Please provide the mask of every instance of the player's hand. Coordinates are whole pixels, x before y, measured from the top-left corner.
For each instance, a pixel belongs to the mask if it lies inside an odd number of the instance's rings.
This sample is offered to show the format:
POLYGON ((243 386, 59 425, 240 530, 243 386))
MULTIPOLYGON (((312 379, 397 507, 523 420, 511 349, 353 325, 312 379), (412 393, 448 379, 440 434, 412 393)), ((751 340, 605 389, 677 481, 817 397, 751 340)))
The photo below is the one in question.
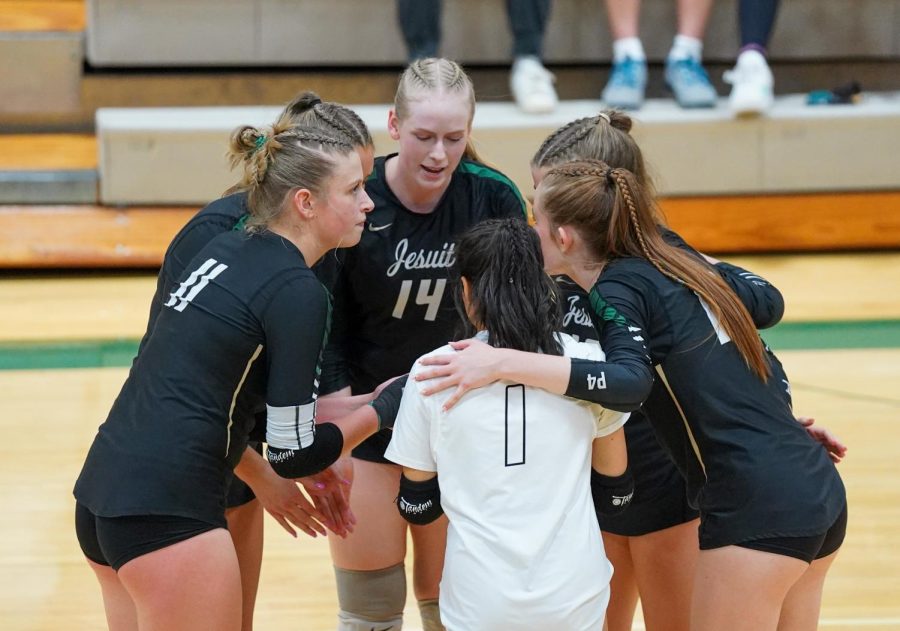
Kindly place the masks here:
POLYGON ((349 501, 349 494, 352 481, 352 464, 347 457, 348 466, 339 461, 318 474, 298 479, 312 499, 316 507, 326 517, 326 524, 332 532, 343 538, 352 533, 356 520, 350 508, 349 501))
POLYGON ((426 396, 455 387, 455 389, 443 406, 444 411, 449 410, 469 390, 487 385, 500 379, 499 366, 503 350, 494 348, 480 340, 468 339, 449 344, 457 353, 425 357, 419 363, 432 368, 417 372, 416 381, 436 380, 423 389, 422 393, 426 396))
POLYGON ((311 503, 300 489, 295 481, 283 478, 270 469, 270 473, 265 475, 264 479, 256 483, 252 488, 263 507, 291 536, 296 537, 295 527, 311 537, 315 538, 318 534, 327 535, 324 524, 329 521, 324 514, 311 503))
POLYGON ((829 456, 835 464, 840 463, 843 458, 846 454, 848 449, 839 439, 826 428, 819 426, 814 426, 815 419, 811 417, 797 417, 797 421, 804 426, 808 434, 825 448, 829 456))

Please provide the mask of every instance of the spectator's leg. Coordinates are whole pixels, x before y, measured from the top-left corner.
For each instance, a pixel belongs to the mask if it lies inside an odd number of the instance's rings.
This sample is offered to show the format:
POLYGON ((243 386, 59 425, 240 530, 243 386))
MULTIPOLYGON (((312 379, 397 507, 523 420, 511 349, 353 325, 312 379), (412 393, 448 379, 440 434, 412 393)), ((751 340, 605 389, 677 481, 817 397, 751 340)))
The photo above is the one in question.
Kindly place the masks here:
POLYGON ((739 0, 739 24, 741 40, 741 53, 746 49, 755 49, 764 54, 768 45, 774 25, 779 4, 779 0, 739 0))
POLYGON ((639 109, 643 103, 647 80, 647 70, 646 57, 639 35, 640 0, 605 0, 610 30, 613 40, 613 68, 609 79, 601 97, 609 107, 620 109, 639 109))
POLYGON ((551 0, 506 0, 507 10, 510 27, 513 38, 513 58, 531 56, 541 59, 542 55, 544 35, 551 8, 551 0))
POLYGON ((716 106, 717 94, 702 64, 703 39, 713 0, 677 0, 678 20, 678 32, 666 60, 666 81, 680 106, 687 108, 716 106))
POLYGON ((739 116, 758 115, 767 111, 774 103, 774 83, 772 74, 766 59, 766 51, 773 28, 778 6, 778 0, 739 0, 739 21, 741 36, 741 46, 734 69, 726 74, 725 80, 733 85, 729 100, 729 105, 732 112, 739 116))
POLYGON ((441 20, 442 0, 397 0, 397 17, 405 42, 409 61, 429 57, 437 57, 441 36, 441 20))
POLYGON ((513 56, 514 60, 510 77, 510 85, 513 96, 519 108, 528 113, 544 113, 552 111, 558 103, 558 98, 553 84, 554 76, 544 68, 541 60, 544 34, 551 7, 551 0, 507 0, 506 4, 510 28, 513 38, 513 56))

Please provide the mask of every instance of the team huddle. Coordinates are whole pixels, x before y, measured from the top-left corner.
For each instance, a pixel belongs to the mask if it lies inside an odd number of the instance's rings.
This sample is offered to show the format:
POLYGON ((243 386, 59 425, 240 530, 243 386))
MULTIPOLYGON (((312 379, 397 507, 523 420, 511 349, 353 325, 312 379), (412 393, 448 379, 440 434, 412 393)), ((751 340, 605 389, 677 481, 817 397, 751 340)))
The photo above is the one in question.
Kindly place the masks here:
POLYGON ((413 543, 413 587, 425 630, 630 629, 639 597, 647 630, 815 630, 825 576, 845 537, 848 503, 836 466, 846 450, 828 431, 794 415, 784 369, 757 332, 780 321, 785 305, 777 288, 751 272, 699 253, 665 225, 628 117, 612 110, 571 122, 549 135, 531 160, 535 192, 532 212, 512 181, 480 159, 470 141, 475 102, 473 86, 458 63, 429 57, 412 63, 402 74, 387 126, 399 152, 376 158, 367 126, 352 110, 306 91, 290 103, 270 128, 239 127, 231 136, 231 162, 243 171, 239 183, 192 218, 167 249, 145 335, 126 382, 92 445, 75 487, 77 539, 100 584, 111 631, 251 630, 261 564, 265 510, 289 533, 326 534, 335 570, 339 631, 399 630, 403 624, 407 536, 413 543))

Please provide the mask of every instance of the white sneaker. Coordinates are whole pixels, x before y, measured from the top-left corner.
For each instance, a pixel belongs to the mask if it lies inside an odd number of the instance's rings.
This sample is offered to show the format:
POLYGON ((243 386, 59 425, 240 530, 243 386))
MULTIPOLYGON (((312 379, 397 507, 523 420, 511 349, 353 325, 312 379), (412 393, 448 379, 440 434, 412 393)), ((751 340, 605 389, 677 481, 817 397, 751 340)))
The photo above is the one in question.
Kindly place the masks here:
POLYGON ((730 110, 737 116, 750 116, 764 114, 773 104, 774 99, 773 86, 773 77, 765 58, 761 53, 755 50, 747 50, 739 55, 734 70, 724 72, 724 81, 732 85, 729 101, 730 110))
POLYGON ((558 97, 554 87, 555 77, 534 57, 519 57, 514 62, 510 75, 510 87, 517 106, 524 112, 533 114, 548 113, 554 110, 558 103, 558 97))

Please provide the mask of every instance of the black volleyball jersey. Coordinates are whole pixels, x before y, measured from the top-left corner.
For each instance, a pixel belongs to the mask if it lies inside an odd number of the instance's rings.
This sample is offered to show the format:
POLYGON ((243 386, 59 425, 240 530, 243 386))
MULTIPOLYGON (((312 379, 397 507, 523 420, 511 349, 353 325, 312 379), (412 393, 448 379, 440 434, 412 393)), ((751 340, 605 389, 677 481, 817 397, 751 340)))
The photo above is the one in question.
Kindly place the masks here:
POLYGON ((176 235, 167 248, 157 280, 156 291, 151 303, 147 329, 141 341, 138 354, 144 346, 154 326, 161 309, 190 261, 216 236, 233 230, 238 223, 248 212, 246 204, 247 195, 244 191, 223 197, 212 202, 196 213, 176 235))
POLYGON ((425 214, 410 212, 387 186, 385 164, 393 155, 376 159, 373 175, 366 181, 366 189, 374 203, 374 209, 369 213, 360 243, 347 251, 335 292, 335 323, 332 337, 348 383, 356 393, 369 392, 386 379, 408 372, 416 358, 452 340, 459 319, 450 292, 448 269, 454 261, 454 238, 482 220, 515 216, 525 218, 525 203, 514 184, 497 170, 463 159, 453 174, 449 186, 433 212, 425 214))
MULTIPOLYGON (((249 215, 248 192, 240 191, 213 201, 194 215, 176 235, 168 247, 158 276, 155 294, 152 300, 147 328, 138 350, 139 355, 155 324, 161 308, 176 287, 187 265, 208 243, 221 234, 241 229, 249 215)), ((251 433, 250 440, 264 443, 266 434, 265 405, 258 401, 252 402, 244 401, 242 397, 236 405, 239 414, 245 413, 255 416, 256 423, 251 433)), ((313 266, 313 271, 325 287, 331 291, 340 261, 339 251, 330 251, 313 266)), ((265 363, 263 355, 246 379, 252 382, 261 383, 265 376, 261 368, 265 363)))
POLYGON ((207 520, 221 518, 227 472, 240 458, 251 417, 236 410, 238 400, 253 401, 276 408, 314 405, 319 361, 330 312, 330 301, 327 293, 291 242, 273 233, 228 232, 212 240, 189 264, 161 309, 152 330, 104 424, 100 427, 75 488, 76 498, 98 516, 167 514, 207 520), (247 379, 257 362, 261 362, 258 382, 247 379))
POLYGON ((653 388, 643 406, 659 438, 687 480, 689 500, 701 510, 700 541, 704 549, 761 538, 809 536, 827 531, 845 504, 844 486, 825 449, 811 438, 793 416, 784 400, 783 385, 771 377, 766 383, 753 374, 738 351, 700 299, 686 287, 667 278, 644 259, 627 257, 609 261, 589 295, 591 310, 608 363, 599 365, 593 372, 595 386, 592 399, 602 404, 606 398, 621 401, 624 394, 653 388))
MULTIPOLYGON (((633 411, 624 427, 629 466, 635 483, 632 504, 653 503, 663 494, 680 491, 683 487, 682 478, 671 459, 655 437, 653 429, 642 409, 633 411)), ((592 323, 587 293, 567 276, 558 276, 554 277, 560 290, 563 316, 563 331, 583 342, 598 342, 598 335, 592 323)), ((630 509, 619 516, 597 515, 602 529, 607 530, 606 526, 620 522, 628 517, 630 509)))
MULTIPOLYGON (((374 172, 366 182, 366 189, 374 203, 374 209, 369 213, 360 244, 346 251, 335 288, 334 324, 323 370, 327 383, 324 394, 350 385, 354 393, 368 392, 387 379, 408 372, 417 358, 455 338, 459 320, 451 293, 449 268, 454 261, 454 238, 486 218, 526 217, 526 204, 515 185, 500 172, 476 162, 463 160, 454 172, 449 186, 433 212, 425 214, 415 213, 405 208, 388 186, 384 166, 391 156, 376 158, 374 172)), ((388 462, 382 457, 392 434, 385 430, 370 437, 353 451, 354 456, 378 462, 388 462)))
MULTIPOLYGON (((662 494, 683 486, 682 479, 672 460, 656 438, 651 425, 642 408, 633 412, 625 428, 629 464, 635 481, 634 503, 653 502, 662 494)), ((744 303, 757 327, 764 328, 777 324, 783 314, 784 304, 781 293, 764 279, 735 265, 722 262, 713 267, 744 303)), ((560 275, 556 280, 562 296, 564 331, 583 341, 598 340, 598 335, 593 325, 587 293, 572 280, 560 275)), ((669 244, 690 253, 705 263, 701 255, 672 230, 660 226, 662 237, 669 244)), ((790 406, 789 387, 780 362, 771 354, 773 376, 781 385, 790 406)), ((680 421, 675 406, 670 404, 656 406, 656 413, 668 413, 670 418, 658 419, 661 423, 675 423, 680 421)), ((629 516, 623 518, 600 516, 602 528, 605 522, 617 525, 629 516)), ((672 504, 682 512, 683 506, 672 504)))

